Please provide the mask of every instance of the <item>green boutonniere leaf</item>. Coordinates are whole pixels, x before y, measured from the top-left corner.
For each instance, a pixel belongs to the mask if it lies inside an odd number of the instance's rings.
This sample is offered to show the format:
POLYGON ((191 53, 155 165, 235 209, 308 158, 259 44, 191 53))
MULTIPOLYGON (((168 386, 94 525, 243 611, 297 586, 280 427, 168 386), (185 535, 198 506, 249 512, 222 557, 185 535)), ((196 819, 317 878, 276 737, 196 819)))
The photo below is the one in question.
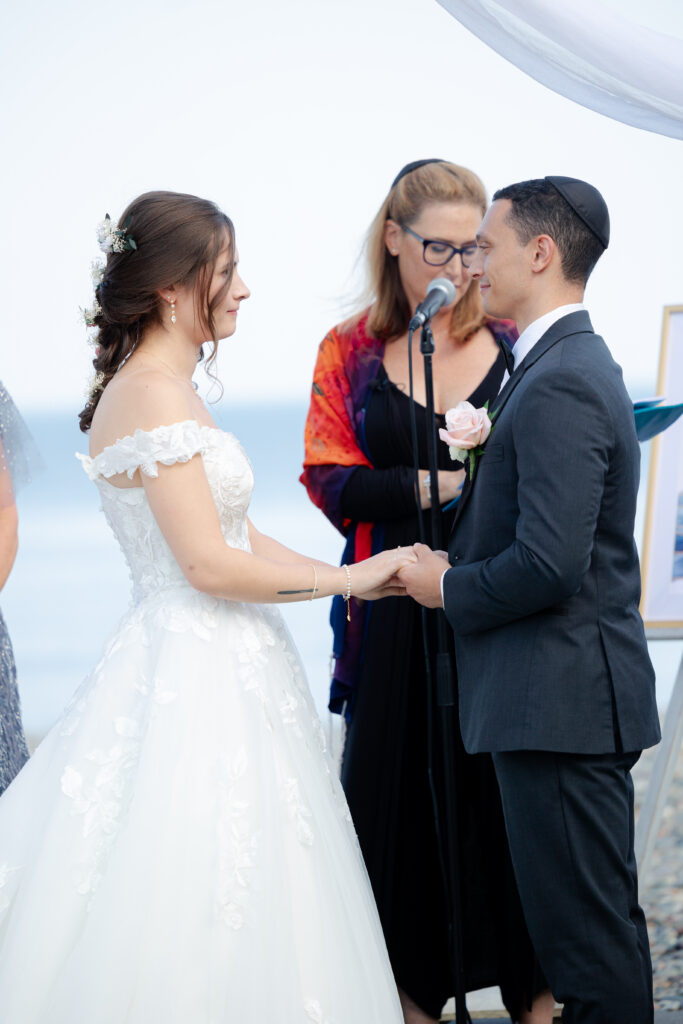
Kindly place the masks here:
POLYGON ((468 473, 470 481, 472 481, 476 464, 477 454, 478 456, 480 450, 474 449, 469 452, 468 461, 468 473))

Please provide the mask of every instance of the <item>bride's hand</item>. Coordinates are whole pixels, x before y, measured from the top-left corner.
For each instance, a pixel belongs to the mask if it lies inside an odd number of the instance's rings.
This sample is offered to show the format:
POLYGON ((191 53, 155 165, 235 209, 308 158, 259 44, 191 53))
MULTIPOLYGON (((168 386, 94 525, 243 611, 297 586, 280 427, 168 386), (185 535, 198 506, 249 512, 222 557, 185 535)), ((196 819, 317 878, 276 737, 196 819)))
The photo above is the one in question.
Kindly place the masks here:
POLYGON ((388 596, 401 596, 405 594, 405 586, 394 576, 400 569, 418 560, 412 547, 405 546, 381 552, 365 560, 350 566, 352 596, 366 600, 376 600, 388 596))

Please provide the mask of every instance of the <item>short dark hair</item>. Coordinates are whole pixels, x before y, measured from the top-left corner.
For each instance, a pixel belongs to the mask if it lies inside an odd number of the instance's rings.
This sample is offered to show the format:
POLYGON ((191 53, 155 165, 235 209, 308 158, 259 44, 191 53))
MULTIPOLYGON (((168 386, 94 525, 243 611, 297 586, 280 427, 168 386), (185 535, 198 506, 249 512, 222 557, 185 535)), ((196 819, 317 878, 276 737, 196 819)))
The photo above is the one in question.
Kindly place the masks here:
POLYGON ((560 254, 562 271, 568 281, 585 285, 604 248, 602 243, 577 215, 569 204, 551 183, 545 179, 534 179, 510 185, 497 191, 492 200, 510 199, 512 206, 507 218, 522 244, 526 244, 531 238, 543 234, 550 236, 556 244, 560 254))

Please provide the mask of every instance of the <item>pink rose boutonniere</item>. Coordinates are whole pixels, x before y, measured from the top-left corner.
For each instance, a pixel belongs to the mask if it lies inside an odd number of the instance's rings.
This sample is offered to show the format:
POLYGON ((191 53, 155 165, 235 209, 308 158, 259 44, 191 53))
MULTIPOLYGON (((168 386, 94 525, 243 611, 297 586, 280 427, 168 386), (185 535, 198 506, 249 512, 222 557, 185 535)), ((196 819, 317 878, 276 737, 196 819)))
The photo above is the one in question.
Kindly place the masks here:
POLYGON ((493 428, 492 420, 488 414, 488 401, 483 408, 476 409, 470 402, 463 401, 445 413, 446 429, 440 428, 439 433, 441 440, 449 445, 450 458, 468 464, 469 478, 472 480, 477 458, 483 452, 483 447, 493 428))

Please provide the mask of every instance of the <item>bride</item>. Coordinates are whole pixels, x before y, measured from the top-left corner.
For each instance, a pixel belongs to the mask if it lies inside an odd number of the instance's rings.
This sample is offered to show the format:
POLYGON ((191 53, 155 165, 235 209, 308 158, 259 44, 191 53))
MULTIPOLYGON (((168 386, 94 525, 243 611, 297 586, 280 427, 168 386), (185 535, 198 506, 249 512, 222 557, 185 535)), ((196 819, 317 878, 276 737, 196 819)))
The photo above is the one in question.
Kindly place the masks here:
POLYGON ((402 1017, 377 915, 343 795, 328 755, 296 652, 274 603, 344 595, 374 599, 403 592, 392 574, 414 557, 410 548, 380 554, 347 570, 301 556, 259 532, 246 516, 254 477, 237 438, 216 428, 191 382, 204 342, 232 335, 247 288, 240 277, 232 223, 214 204, 182 193, 152 192, 135 199, 115 227, 108 218, 100 229, 100 245, 108 252, 91 317, 97 331, 96 384, 80 420, 90 437, 90 456, 81 458, 129 565, 134 602, 63 716, 0 800, 0 1005, 3 1024, 260 1024, 266 1020, 292 1024, 398 1024, 402 1017))

